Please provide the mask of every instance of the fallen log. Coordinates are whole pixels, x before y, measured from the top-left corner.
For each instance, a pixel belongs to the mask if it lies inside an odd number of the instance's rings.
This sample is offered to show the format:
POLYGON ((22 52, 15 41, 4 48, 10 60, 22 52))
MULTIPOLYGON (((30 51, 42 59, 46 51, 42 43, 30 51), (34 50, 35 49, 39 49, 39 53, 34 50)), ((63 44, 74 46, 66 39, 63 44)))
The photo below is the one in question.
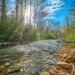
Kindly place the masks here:
POLYGON ((0 42, 0 46, 4 46, 15 45, 19 43, 17 42, 2 42, 1 44, 0 42))

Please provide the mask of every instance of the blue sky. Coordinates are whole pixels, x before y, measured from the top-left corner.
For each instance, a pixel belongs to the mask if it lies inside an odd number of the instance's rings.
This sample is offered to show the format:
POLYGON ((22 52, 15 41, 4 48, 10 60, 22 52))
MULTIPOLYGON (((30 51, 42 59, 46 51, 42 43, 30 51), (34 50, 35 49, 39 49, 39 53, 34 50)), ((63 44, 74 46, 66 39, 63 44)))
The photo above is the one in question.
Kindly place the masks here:
POLYGON ((7 8, 8 11, 11 11, 7 14, 11 14, 9 13, 15 8, 15 4, 16 2, 15 1, 17 0, 6 0, 7 8))
MULTIPOLYGON (((72 7, 75 7, 74 2, 74 0, 46 0, 45 2, 40 5, 45 8, 42 10, 42 13, 46 13, 45 17, 44 15, 44 20, 47 24, 48 23, 52 20, 58 23, 59 23, 60 26, 64 25, 66 22, 65 18, 68 14, 69 16, 70 10, 71 12, 72 7)), ((7 0, 7 5, 10 9, 9 10, 14 8, 15 6, 15 0, 7 0)))
POLYGON ((73 6, 74 0, 45 0, 47 1, 44 3, 45 9, 44 13, 46 11, 47 15, 45 21, 47 21, 47 22, 51 20, 55 20, 54 21, 59 23, 60 26, 61 24, 61 26, 65 24, 66 22, 65 17, 70 14, 71 10, 73 6), (54 6, 51 10, 50 6, 51 7, 54 6), (51 1, 54 3, 50 4, 52 2, 51 1), (48 2, 50 1, 50 3, 48 2), (55 2, 53 2, 53 1, 54 1, 55 2), (48 8, 48 7, 49 7, 50 8, 48 8), (50 11, 49 12, 49 10, 50 10, 50 11), (47 13, 47 11, 48 11, 48 12, 47 13), (54 12, 51 12, 52 11, 54 12), (48 17, 47 18, 47 16, 48 16, 48 17), (46 9, 46 8, 47 8, 47 9, 46 9))

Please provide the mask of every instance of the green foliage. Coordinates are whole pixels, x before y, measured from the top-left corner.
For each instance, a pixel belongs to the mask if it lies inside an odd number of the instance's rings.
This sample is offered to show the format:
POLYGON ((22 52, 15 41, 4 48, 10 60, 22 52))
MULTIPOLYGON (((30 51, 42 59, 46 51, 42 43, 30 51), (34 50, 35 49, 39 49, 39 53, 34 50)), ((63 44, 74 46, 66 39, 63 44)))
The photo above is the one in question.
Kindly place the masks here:
POLYGON ((6 41, 13 40, 11 41, 16 40, 19 38, 19 34, 18 29, 20 28, 18 24, 16 23, 12 23, 9 21, 0 21, 0 40, 1 42, 6 41))
POLYGON ((54 32, 52 31, 48 31, 46 34, 45 38, 48 39, 55 39, 56 37, 54 32))
POLYGON ((66 36, 66 40, 70 42, 75 42, 75 22, 72 22, 71 26, 70 27, 70 31, 66 36))
POLYGON ((24 27, 23 34, 23 38, 21 39, 25 40, 29 40, 27 41, 32 40, 38 40, 51 39, 55 39, 56 38, 54 32, 51 31, 46 29, 43 29, 41 30, 37 28, 39 27, 33 28, 32 25, 25 25, 24 27))
POLYGON ((12 23, 12 21, 6 20, 2 21, 0 21, 0 42, 9 41, 22 41, 20 40, 25 41, 39 40, 50 39, 54 39, 55 37, 55 36, 54 32, 51 31, 46 29, 42 29, 42 31, 39 29, 37 28, 39 27, 33 28, 32 25, 23 25, 23 24, 18 22, 16 23, 12 23))
POLYGON ((32 40, 40 40, 40 33, 37 28, 36 28, 32 30, 33 34, 32 35, 32 40))
POLYGON ((56 38, 55 33, 49 30, 45 30, 41 31, 36 28, 37 29, 32 30, 34 31, 33 36, 35 40, 39 40, 50 39, 55 39, 56 38))
POLYGON ((68 29, 65 25, 64 28, 64 34, 62 35, 62 39, 69 42, 75 42, 75 21, 72 21, 71 25, 69 27, 69 32, 68 29))

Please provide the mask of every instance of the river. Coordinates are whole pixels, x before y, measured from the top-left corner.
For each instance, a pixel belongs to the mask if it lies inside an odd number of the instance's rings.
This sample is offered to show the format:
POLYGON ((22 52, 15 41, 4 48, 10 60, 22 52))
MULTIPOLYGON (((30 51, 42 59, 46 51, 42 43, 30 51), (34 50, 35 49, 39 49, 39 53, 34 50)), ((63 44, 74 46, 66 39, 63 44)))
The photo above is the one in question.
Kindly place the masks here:
POLYGON ((61 45, 64 43, 60 40, 42 40, 40 41, 34 41, 28 44, 16 45, 16 46, 1 48, 0 51, 0 75, 38 75, 38 73, 40 73, 42 71, 46 70, 52 66, 50 65, 52 65, 56 64, 57 60, 55 54, 61 49, 61 45))

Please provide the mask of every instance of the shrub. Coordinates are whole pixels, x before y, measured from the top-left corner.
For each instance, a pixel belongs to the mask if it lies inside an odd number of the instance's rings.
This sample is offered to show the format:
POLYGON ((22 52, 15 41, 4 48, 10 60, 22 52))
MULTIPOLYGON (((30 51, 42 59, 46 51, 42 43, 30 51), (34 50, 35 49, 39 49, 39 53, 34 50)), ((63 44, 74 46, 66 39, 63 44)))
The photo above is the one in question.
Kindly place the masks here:
POLYGON ((19 26, 18 23, 11 23, 11 21, 3 21, 1 22, 0 20, 0 42, 7 41, 13 40, 11 41, 15 40, 16 42, 19 38, 19 32, 18 32, 20 28, 20 24, 19 26))

